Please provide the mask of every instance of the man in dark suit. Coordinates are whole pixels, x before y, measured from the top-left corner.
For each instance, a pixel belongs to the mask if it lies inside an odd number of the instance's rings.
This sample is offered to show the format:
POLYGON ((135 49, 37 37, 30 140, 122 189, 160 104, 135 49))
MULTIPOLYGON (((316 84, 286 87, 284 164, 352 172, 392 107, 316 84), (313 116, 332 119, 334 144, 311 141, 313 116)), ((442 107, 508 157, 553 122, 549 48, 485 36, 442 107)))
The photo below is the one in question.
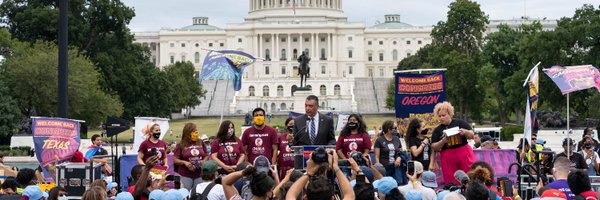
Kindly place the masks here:
POLYGON ((295 119, 295 123, 294 127, 295 135, 293 144, 294 146, 307 145, 335 145, 335 139, 333 123, 333 119, 329 117, 318 112, 319 105, 319 101, 317 96, 313 95, 309 95, 305 101, 305 114, 300 116, 295 119))

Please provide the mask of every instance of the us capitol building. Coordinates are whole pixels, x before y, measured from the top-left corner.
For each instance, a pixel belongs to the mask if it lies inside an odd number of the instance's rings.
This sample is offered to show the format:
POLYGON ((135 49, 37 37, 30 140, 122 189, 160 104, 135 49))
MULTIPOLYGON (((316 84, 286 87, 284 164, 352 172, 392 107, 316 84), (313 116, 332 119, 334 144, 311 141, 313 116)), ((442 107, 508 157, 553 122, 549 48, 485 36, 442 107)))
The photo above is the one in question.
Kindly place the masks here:
MULTIPOLYGON (((192 115, 211 115, 244 113, 256 107, 261 107, 273 113, 304 109, 304 105, 294 105, 293 95, 300 82, 297 57, 304 51, 310 58, 310 77, 307 83, 313 94, 319 96, 321 110, 369 113, 393 112, 385 108, 386 91, 399 61, 406 57, 414 54, 422 47, 431 43, 432 26, 415 26, 402 22, 399 14, 384 15, 384 22, 368 27, 362 22, 349 22, 342 9, 343 0, 296 0, 296 5, 290 0, 249 0, 249 12, 242 23, 229 23, 224 28, 210 25, 207 17, 194 17, 192 25, 175 29, 162 29, 157 32, 134 32, 136 42, 142 44, 150 49, 150 59, 158 67, 163 67, 179 61, 191 62, 199 73, 208 49, 218 50, 231 49, 242 51, 263 59, 247 67, 243 77, 241 90, 235 93, 229 80, 202 80, 203 88, 207 92, 200 105, 185 112, 192 115)), ((490 20, 490 28, 493 24, 506 23, 516 25, 533 21, 526 19, 515 20, 490 20)), ((543 27, 551 29, 556 27, 556 21, 542 20, 543 27)))

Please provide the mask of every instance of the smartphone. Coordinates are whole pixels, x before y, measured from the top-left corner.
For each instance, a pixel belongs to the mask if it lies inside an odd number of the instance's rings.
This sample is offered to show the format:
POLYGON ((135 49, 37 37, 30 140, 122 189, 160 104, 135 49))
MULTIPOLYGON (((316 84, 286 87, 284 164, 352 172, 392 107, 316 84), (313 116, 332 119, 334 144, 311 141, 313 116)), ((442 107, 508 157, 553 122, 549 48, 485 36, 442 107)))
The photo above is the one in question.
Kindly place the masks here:
POLYGON ((180 176, 174 176, 173 180, 174 182, 174 189, 180 189, 181 187, 180 176))
POLYGON ((407 170, 408 174, 412 176, 413 174, 414 176, 414 170, 415 172, 414 165, 414 161, 408 161, 407 166, 407 170))
POLYGON ((158 155, 158 153, 157 148, 153 148, 155 147, 151 148, 151 154, 154 155, 158 155))
POLYGON ((498 184, 501 194, 505 197, 512 197, 513 195, 512 181, 511 181, 507 179, 503 179, 499 180, 498 184))
POLYGON ((356 182, 360 182, 365 183, 365 175, 363 174, 361 175, 356 175, 356 182))
POLYGON ((172 175, 167 175, 166 179, 164 180, 169 181, 174 181, 174 177, 176 176, 172 175))

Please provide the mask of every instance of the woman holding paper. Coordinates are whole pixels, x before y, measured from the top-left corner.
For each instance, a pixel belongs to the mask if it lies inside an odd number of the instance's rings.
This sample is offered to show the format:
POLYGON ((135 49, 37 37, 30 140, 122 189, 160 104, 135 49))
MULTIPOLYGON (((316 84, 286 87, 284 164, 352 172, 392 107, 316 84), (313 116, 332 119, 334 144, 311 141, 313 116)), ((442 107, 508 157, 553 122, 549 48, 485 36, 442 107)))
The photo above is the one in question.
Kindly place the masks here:
POLYGON ((454 178, 454 172, 458 170, 469 171, 470 167, 475 161, 473 150, 468 144, 467 139, 473 139, 474 133, 470 125, 463 120, 452 118, 454 114, 454 107, 448 102, 444 102, 442 103, 438 103, 434 108, 434 113, 439 119, 441 124, 433 130, 432 138, 432 142, 431 146, 433 150, 441 152, 441 166, 444 179, 447 183, 452 182, 457 184, 461 184, 454 178))

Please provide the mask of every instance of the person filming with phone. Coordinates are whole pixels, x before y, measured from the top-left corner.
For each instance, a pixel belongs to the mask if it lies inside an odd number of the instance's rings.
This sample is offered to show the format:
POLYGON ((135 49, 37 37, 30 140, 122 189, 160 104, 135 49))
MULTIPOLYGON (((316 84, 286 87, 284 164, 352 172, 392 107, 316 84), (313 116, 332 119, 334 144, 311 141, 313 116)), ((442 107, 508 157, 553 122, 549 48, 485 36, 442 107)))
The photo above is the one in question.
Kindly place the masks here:
POLYGON ((435 191, 433 189, 426 187, 422 185, 423 172, 423 164, 418 161, 409 161, 408 164, 407 175, 409 178, 409 183, 403 186, 397 187, 403 195, 408 198, 409 195, 416 195, 420 194, 423 200, 436 200, 437 198, 435 191))
POLYGON ((471 127, 466 121, 458 119, 453 119, 454 113, 454 107, 448 102, 443 102, 437 104, 434 108, 434 113, 439 119, 441 124, 433 130, 431 147, 433 150, 441 152, 441 166, 444 180, 451 183, 459 184, 453 177, 454 172, 458 170, 469 171, 470 167, 475 161, 475 157, 472 148, 468 144, 467 139, 474 139, 474 132, 471 127))

